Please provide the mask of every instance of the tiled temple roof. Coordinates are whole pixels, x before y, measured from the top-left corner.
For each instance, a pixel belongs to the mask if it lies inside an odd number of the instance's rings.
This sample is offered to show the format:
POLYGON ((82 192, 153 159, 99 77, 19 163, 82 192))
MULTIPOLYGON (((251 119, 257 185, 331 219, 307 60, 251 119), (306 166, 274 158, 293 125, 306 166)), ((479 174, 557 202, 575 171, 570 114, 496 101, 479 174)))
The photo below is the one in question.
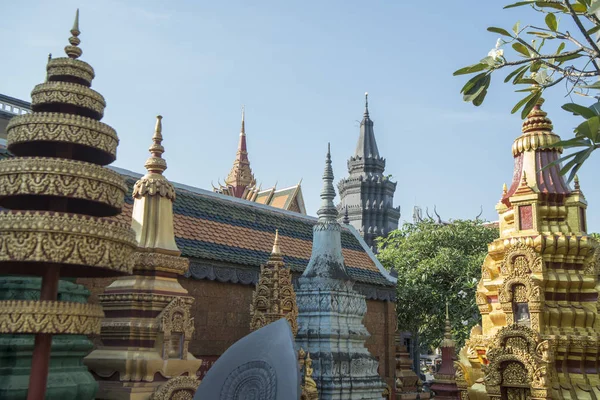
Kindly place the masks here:
MULTIPOLYGON (((284 257, 284 262, 295 272, 301 273, 309 262, 312 248, 312 228, 318 219, 270 207, 174 183, 177 195, 173 208, 176 242, 183 255, 191 259, 193 268, 194 260, 206 260, 255 268, 266 262, 271 251, 276 229, 279 229, 280 244, 284 257)), ((388 287, 396 286, 393 280, 382 268, 361 242, 356 233, 344 228, 342 235, 343 254, 350 276, 359 283, 388 287)), ((122 214, 117 217, 123 222, 130 223, 133 200, 128 194, 122 214)), ((117 170, 125 176, 127 185, 132 188, 137 178, 122 170, 117 170)))
MULTIPOLYGON (((312 248, 312 227, 318 222, 316 218, 188 186, 172 182, 176 189, 176 197, 173 207, 176 242, 183 256, 190 258, 191 264, 190 270, 192 276, 197 277, 203 273, 193 273, 209 262, 215 266, 238 267, 254 277, 258 276, 259 266, 267 261, 271 251, 276 229, 279 229, 280 243, 285 262, 295 273, 301 273, 309 262, 312 248)), ((354 228, 345 227, 342 233, 343 254, 349 275, 359 284, 371 286, 373 290, 386 290, 392 293, 395 287, 395 279, 386 272, 354 228)), ((115 218, 127 224, 131 223, 133 200, 131 196, 133 185, 141 175, 130 171, 110 167, 123 175, 129 188, 122 213, 115 218)), ((232 278, 223 280, 246 283, 254 283, 254 279, 247 280, 232 278)), ((6 149, 0 149, 0 159, 12 156, 6 149)), ((370 298, 389 298, 385 295, 371 295, 370 298)))

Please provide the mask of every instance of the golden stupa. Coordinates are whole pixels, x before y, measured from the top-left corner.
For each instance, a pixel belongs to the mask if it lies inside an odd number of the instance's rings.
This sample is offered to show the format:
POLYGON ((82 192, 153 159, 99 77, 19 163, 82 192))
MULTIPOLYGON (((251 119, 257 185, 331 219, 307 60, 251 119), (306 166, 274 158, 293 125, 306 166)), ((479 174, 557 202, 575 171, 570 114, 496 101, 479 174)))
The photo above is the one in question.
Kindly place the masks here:
POLYGON ((202 363, 187 350, 194 331, 194 320, 191 316, 191 306, 194 300, 178 281, 178 276, 185 274, 189 267, 189 260, 183 257, 175 242, 173 219, 173 202, 175 198, 175 188, 162 173, 168 168, 163 155, 162 117, 158 115, 149 151, 151 155, 144 164, 148 172, 135 183, 132 196, 134 200, 132 216, 132 227, 136 234, 138 248, 134 255, 133 275, 118 278, 98 297, 107 317, 102 323, 101 336, 103 344, 85 358, 84 363, 99 381, 98 399, 129 400, 142 400, 163 398, 174 390, 181 391, 181 398, 190 398, 198 384, 196 374, 202 363))
POLYGON ((561 139, 552 132, 553 124, 541 108, 542 99, 530 113, 523 124, 522 135, 515 140, 512 148, 515 161, 513 180, 510 188, 504 187, 502 198, 498 205, 500 237, 489 245, 475 299, 482 316, 482 325, 474 327, 457 363, 457 382, 464 398, 479 399, 600 399, 600 343, 598 246, 586 233, 586 202, 577 179, 573 190, 566 184, 558 166, 550 164, 559 158, 563 148, 550 147, 561 139))
POLYGON ((133 263, 132 254, 135 247, 135 235, 130 227, 101 218, 120 214, 123 203, 126 187, 119 173, 102 167, 116 160, 117 134, 111 127, 101 122, 106 104, 103 96, 90 88, 95 72, 90 65, 80 60, 79 15, 78 10, 66 50, 67 57, 48 59, 46 82, 38 85, 32 91, 32 113, 14 117, 7 126, 7 147, 15 157, 0 161, 0 206, 10 211, 0 212, 0 273, 7 274, 42 276, 40 301, 0 301, 0 333, 21 333, 36 334, 32 365, 28 399, 44 399, 52 334, 99 334, 103 315, 101 307, 97 305, 56 301, 59 277, 87 277, 116 276, 131 273, 133 263))

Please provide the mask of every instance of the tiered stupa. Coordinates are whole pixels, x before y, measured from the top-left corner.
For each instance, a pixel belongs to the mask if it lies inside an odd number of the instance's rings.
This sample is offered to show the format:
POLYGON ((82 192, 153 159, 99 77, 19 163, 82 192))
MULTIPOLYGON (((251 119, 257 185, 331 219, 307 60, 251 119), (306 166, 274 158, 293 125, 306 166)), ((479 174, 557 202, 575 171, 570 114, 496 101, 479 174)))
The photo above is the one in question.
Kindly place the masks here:
POLYGON ((479 399, 486 391, 488 399, 587 399, 600 398, 600 342, 598 246, 586 234, 586 201, 576 180, 574 191, 565 182, 560 172, 560 165, 549 165, 559 158, 562 151, 560 147, 548 148, 561 139, 552 132, 553 124, 542 109, 540 100, 523 123, 523 134, 515 140, 512 148, 515 161, 513 180, 509 189, 505 188, 498 206, 500 237, 488 246, 488 255, 482 267, 482 277, 477 288, 476 300, 482 316, 482 326, 473 330, 457 364, 457 381, 463 392, 479 399))
POLYGON ((259 329, 266 325, 278 320, 284 317, 289 323, 295 337, 297 330, 297 317, 298 313, 295 294, 292 283, 292 275, 290 269, 285 267, 279 243, 279 234, 276 230, 272 253, 266 265, 262 265, 260 271, 259 280, 253 293, 251 308, 250 312, 251 316, 250 329, 254 331, 259 329))
POLYGON ((189 317, 193 299, 178 281, 177 277, 184 274, 189 268, 189 260, 180 256, 180 252, 175 242, 173 222, 173 202, 175 198, 175 188, 162 174, 167 167, 163 157, 161 116, 158 115, 152 144, 149 149, 151 156, 145 164, 148 173, 136 182, 133 189, 134 202, 132 216, 132 224, 139 247, 134 257, 133 275, 120 278, 111 284, 99 298, 106 316, 102 324, 101 338, 103 345, 86 357, 85 363, 101 383, 97 399, 148 399, 159 386, 169 379, 185 375, 194 377, 202 362, 187 351, 194 329, 193 318, 189 317))
POLYGON ((308 265, 299 280, 296 293, 298 307, 298 332, 295 340, 299 347, 309 352, 313 360, 314 372, 313 376, 321 400, 361 399, 370 400, 381 399, 386 386, 378 374, 378 362, 366 349, 365 342, 369 334, 362 322, 366 312, 365 296, 353 290, 353 282, 347 273, 341 248, 341 226, 337 221, 338 212, 333 202, 335 195, 330 153, 328 149, 323 179, 324 183, 321 195, 322 203, 317 213, 319 217, 318 223, 313 227, 313 244, 311 258, 308 265))
POLYGON ((459 400, 460 394, 456 383, 454 363, 456 359, 455 342, 452 336, 449 316, 448 303, 446 305, 446 314, 444 338, 440 345, 442 360, 440 368, 434 375, 434 380, 431 389, 435 394, 435 399, 440 400, 459 400))
POLYGON ((118 139, 114 130, 101 122, 106 104, 102 96, 90 88, 95 70, 88 64, 79 60, 81 54, 77 13, 66 53, 68 57, 49 59, 47 66, 47 81, 35 87, 32 93, 32 113, 14 117, 7 126, 7 147, 16 157, 0 161, 0 206, 11 211, 0 213, 0 273, 42 276, 40 301, 24 300, 0 300, 0 334, 36 334, 31 365, 31 377, 27 394, 29 400, 43 400, 46 392, 52 335, 67 334, 79 335, 98 334, 103 313, 100 306, 70 301, 57 301, 59 277, 97 277, 116 276, 131 273, 133 261, 131 255, 135 247, 135 237, 131 227, 100 218, 120 214, 126 187, 119 173, 101 167, 115 161, 118 139))
POLYGON ((359 137, 354 155, 347 162, 349 176, 338 183, 338 188, 341 200, 338 209, 341 215, 342 208, 347 211, 349 223, 359 231, 368 245, 376 251, 376 238, 385 236, 391 231, 397 229, 400 216, 400 207, 393 207, 393 198, 397 183, 390 180, 390 176, 384 175, 386 160, 380 155, 376 141, 374 130, 374 123, 369 114, 368 101, 368 93, 365 93, 365 108, 360 127, 359 137))

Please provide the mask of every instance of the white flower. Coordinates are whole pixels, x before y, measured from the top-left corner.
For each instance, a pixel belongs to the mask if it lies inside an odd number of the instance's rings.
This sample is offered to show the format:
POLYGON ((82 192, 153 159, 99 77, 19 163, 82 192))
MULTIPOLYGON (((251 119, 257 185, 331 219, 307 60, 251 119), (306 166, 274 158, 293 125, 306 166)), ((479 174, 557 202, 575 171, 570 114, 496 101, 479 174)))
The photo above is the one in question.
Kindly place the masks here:
POLYGON ((467 294, 462 290, 458 292, 458 295, 462 297, 463 298, 465 298, 467 294))
POLYGON ((472 281, 473 283, 477 283, 478 282, 477 278, 473 278, 472 281))
POLYGON ((488 56, 493 58, 496 59, 503 57, 504 51, 503 53, 503 49, 500 48, 504 43, 501 38, 498 38, 495 48, 491 50, 488 54, 488 56))
POLYGON ((468 320, 464 320, 462 321, 461 321, 464 326, 468 325, 468 320))

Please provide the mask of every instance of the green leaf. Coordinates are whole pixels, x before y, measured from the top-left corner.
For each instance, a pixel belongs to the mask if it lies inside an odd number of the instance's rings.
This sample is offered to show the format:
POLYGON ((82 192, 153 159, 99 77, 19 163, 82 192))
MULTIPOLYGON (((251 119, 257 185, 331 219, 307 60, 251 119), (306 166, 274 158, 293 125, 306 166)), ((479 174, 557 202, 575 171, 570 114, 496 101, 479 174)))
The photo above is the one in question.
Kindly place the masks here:
POLYGON ((477 80, 474 85, 464 92, 463 100, 467 102, 472 102, 479 97, 482 92, 486 90, 489 86, 491 79, 490 75, 486 74, 485 76, 477 80))
POLYGON ((524 71, 530 66, 526 65, 525 65, 518 68, 517 68, 507 75, 504 81, 504 83, 506 83, 513 77, 522 71, 524 71))
POLYGON ((479 106, 482 104, 487 94, 487 86, 472 102, 473 105, 478 107, 479 106))
POLYGON ((532 34, 544 39, 553 39, 556 37, 551 34, 545 32, 533 31, 528 31, 527 34, 532 34))
POLYGON ((530 66, 530 70, 533 74, 533 72, 538 72, 542 64, 540 61, 533 61, 530 66))
POLYGON ((572 4, 572 6, 573 10, 577 13, 586 13, 588 9, 584 4, 578 3, 580 4, 572 4))
POLYGON ((513 37, 509 32, 504 29, 496 27, 489 27, 488 26, 487 31, 497 33, 502 35, 507 36, 512 38, 513 37))
POLYGON ((513 27, 512 29, 515 36, 517 36, 519 32, 520 28, 520 23, 518 20, 513 27))
POLYGON ((561 53, 564 49, 566 45, 565 42, 561 42, 558 47, 558 48, 556 52, 557 55, 561 53))
POLYGON ((588 14, 593 14, 600 10, 600 1, 598 0, 596 0, 592 2, 587 11, 588 14))
POLYGON ((596 89, 600 89, 600 81, 597 81, 590 85, 583 85, 579 87, 583 88, 596 89))
POLYGON ((496 64, 496 62, 494 58, 490 56, 486 56, 479 62, 482 64, 486 64, 491 67, 495 66, 496 64))
POLYGON ((520 53, 524 56, 526 57, 530 57, 530 53, 526 46, 523 45, 523 44, 516 42, 512 44, 512 48, 516 51, 520 53))
POLYGON ((556 31, 558 26, 557 20, 555 14, 553 13, 548 13, 545 18, 545 20, 546 24, 551 31, 556 31))
POLYGON ((521 6, 526 5, 533 5, 534 1, 535 0, 531 0, 529 1, 522 1, 509 5, 505 6, 504 9, 512 8, 521 6))
POLYGON ((562 140, 553 144, 546 146, 546 148, 556 148, 560 147, 565 148, 570 148, 586 146, 586 148, 589 144, 589 141, 585 139, 579 137, 575 137, 570 139, 562 141, 562 140))
POLYGON ((568 9, 560 4, 552 1, 535 1, 535 5, 541 8, 551 8, 559 10, 564 12, 568 12, 568 9))
POLYGON ((598 25, 590 29, 586 32, 589 35, 591 35, 599 31, 600 31, 600 25, 598 25))
POLYGON ((557 61, 561 63, 563 63, 563 62, 575 59, 582 57, 582 54, 578 53, 574 54, 573 54, 566 56, 557 55, 556 58, 557 61))
POLYGON ((584 137, 589 139, 595 142, 600 142, 599 138, 600 136, 599 129, 600 131, 600 116, 595 115, 588 119, 579 125, 575 130, 577 137, 584 137))
POLYGON ((515 85, 519 83, 523 78, 525 74, 528 70, 529 66, 527 65, 525 65, 523 70, 518 73, 513 80, 512 84, 513 83, 515 85))
POLYGON ((527 96, 519 101, 513 108, 511 111, 511 114, 513 114, 517 111, 532 98, 535 96, 535 93, 532 93, 527 96))
POLYGON ((525 105, 522 111, 521 112, 521 119, 525 119, 530 112, 537 103, 540 98, 542 94, 542 93, 541 89, 540 91, 532 93, 532 97, 525 105))
POLYGON ((471 91, 473 87, 477 84, 477 82, 485 77, 487 73, 481 73, 473 77, 468 81, 466 83, 461 90, 460 93, 467 93, 471 91))
POLYGON ((478 63, 460 69, 454 72, 453 75, 454 76, 469 74, 487 69, 488 65, 486 64, 478 63))
POLYGON ((593 110, 587 107, 574 103, 567 103, 562 106, 562 109, 569 112, 573 113, 575 115, 581 116, 587 119, 591 118, 597 115, 593 110))

